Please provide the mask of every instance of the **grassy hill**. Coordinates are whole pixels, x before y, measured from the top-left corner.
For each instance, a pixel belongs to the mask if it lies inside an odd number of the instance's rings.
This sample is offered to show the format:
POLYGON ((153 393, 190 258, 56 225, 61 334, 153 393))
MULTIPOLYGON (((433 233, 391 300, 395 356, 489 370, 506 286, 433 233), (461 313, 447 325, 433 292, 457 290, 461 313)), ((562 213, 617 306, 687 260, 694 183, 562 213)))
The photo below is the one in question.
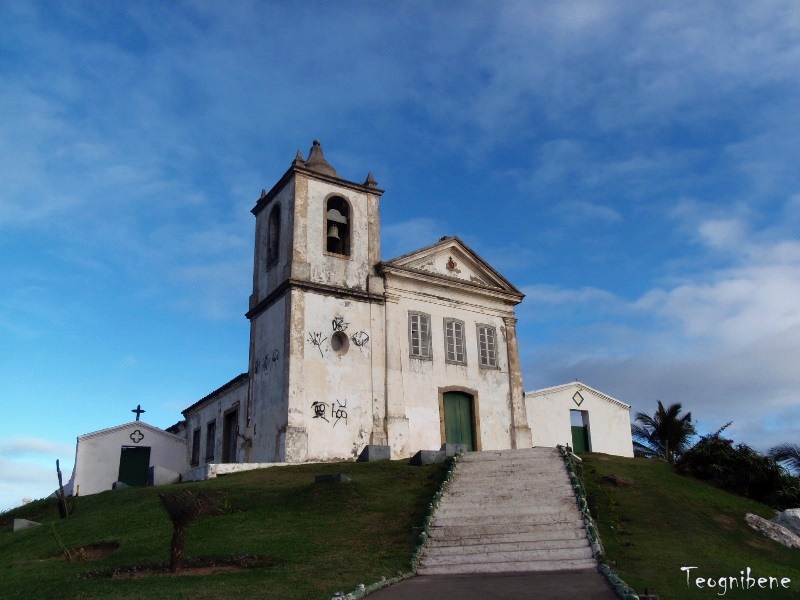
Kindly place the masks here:
POLYGON ((241 473, 209 481, 156 488, 125 489, 79 498, 73 516, 59 520, 54 500, 39 501, 0 516, 0 598, 223 598, 245 596, 302 600, 330 598, 335 591, 352 591, 358 583, 368 584, 410 569, 411 554, 417 541, 411 527, 421 525, 429 502, 444 475, 444 466, 412 467, 405 461, 289 466, 241 473), (168 558, 172 526, 159 501, 156 489, 197 489, 222 496, 226 514, 200 519, 188 530, 186 556, 204 557, 204 564, 230 570, 199 576, 189 568, 186 576, 158 575, 136 576, 138 572, 168 558), (314 474, 343 473, 352 478, 350 483, 314 484, 314 474), (12 533, 11 523, 14 517, 38 521, 44 526, 12 533), (51 523, 64 546, 82 560, 67 562, 57 542, 51 523), (103 558, 96 556, 117 545, 116 549, 103 558), (252 566, 232 570, 232 563, 252 566), (110 577, 115 568, 120 576, 110 577))
MULTIPOLYGON (((136 573, 167 559, 172 528, 153 488, 119 490, 78 499, 76 512, 65 521, 58 518, 54 501, 40 501, 0 516, 0 598, 225 598, 251 593, 260 598, 329 599, 335 591, 352 591, 358 583, 370 583, 408 569, 416 540, 411 528, 421 524, 429 502, 444 474, 444 466, 411 467, 404 461, 387 462, 304 465, 254 471, 207 481, 157 489, 193 489, 222 495, 226 514, 201 519, 188 530, 187 556, 204 558, 207 575, 188 568, 186 576, 136 573), (314 474, 341 472, 353 479, 349 484, 313 484, 314 474), (14 517, 30 518, 45 526, 12 534, 10 524, 14 517), (66 562, 50 525, 74 556, 84 547, 85 560, 66 562), (110 554, 92 551, 93 545, 103 543, 110 554)), ((743 520, 747 511, 769 518, 774 512, 768 507, 673 473, 665 463, 586 453, 581 470, 609 560, 618 574, 641 594, 645 588, 665 600, 724 598, 773 599, 800 597, 800 550, 789 550, 754 532, 743 520), (687 587, 682 566, 697 566, 691 577, 737 577, 747 566, 755 576, 790 577, 790 589, 751 590, 687 587), (609 473, 633 479, 631 487, 617 487, 600 481, 609 473)))
POLYGON ((773 542, 750 528, 744 520, 746 512, 769 518, 776 513, 767 506, 720 490, 698 481, 675 474, 666 463, 643 459, 629 459, 596 454, 583 454, 582 471, 590 507, 598 523, 601 537, 612 566, 621 577, 640 594, 647 588, 663 600, 726 598, 771 599, 800 598, 800 550, 789 549, 773 542), (684 566, 696 566, 691 578, 740 577, 740 572, 749 567, 756 577, 789 577, 789 589, 730 589, 687 586, 686 573, 679 570, 684 566), (612 474, 629 478, 635 483, 627 488, 601 483, 603 476, 612 474))

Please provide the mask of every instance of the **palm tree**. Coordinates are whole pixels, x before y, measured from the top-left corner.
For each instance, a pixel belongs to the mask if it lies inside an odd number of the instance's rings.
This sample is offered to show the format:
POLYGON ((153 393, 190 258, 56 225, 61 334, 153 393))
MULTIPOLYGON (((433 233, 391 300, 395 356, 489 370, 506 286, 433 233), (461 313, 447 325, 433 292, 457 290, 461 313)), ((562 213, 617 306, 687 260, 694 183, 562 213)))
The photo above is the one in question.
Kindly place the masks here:
POLYGON ((666 459, 668 463, 672 464, 678 456, 689 448, 691 439, 696 433, 691 417, 691 412, 681 415, 682 407, 681 403, 675 403, 665 408, 659 400, 656 412, 651 416, 641 412, 637 414, 635 420, 637 424, 632 425, 632 431, 634 450, 645 457, 660 457, 666 459))
POLYGON ((777 462, 783 463, 793 472, 800 475, 800 445, 788 443, 783 443, 771 448, 767 454, 777 462))

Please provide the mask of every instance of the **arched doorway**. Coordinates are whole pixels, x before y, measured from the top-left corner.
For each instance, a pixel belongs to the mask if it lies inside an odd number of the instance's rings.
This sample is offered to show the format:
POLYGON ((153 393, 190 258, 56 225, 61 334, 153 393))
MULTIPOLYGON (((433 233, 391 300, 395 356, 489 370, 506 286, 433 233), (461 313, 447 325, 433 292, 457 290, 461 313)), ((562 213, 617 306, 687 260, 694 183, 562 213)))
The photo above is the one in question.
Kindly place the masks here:
POLYGON ((443 404, 444 436, 446 443, 466 445, 468 450, 475 450, 475 421, 474 417, 473 396, 460 391, 443 392, 443 404))

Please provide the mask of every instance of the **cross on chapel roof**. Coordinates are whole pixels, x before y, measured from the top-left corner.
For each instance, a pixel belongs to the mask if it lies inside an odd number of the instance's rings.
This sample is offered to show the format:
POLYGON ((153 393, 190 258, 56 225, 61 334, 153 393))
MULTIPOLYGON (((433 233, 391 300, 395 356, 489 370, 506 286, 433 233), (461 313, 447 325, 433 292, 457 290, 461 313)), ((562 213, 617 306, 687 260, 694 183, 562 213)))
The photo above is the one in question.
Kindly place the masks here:
POLYGON ((136 421, 139 421, 141 413, 147 412, 143 409, 141 409, 141 405, 139 403, 136 408, 137 409, 133 409, 130 411, 136 413, 136 421))

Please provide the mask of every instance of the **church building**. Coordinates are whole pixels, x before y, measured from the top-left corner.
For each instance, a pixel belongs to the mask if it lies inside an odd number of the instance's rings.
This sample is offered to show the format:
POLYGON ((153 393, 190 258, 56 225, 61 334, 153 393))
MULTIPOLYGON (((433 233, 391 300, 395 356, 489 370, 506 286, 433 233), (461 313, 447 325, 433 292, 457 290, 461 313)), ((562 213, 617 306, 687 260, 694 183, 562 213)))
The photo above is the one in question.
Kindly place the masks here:
POLYGON ((516 336, 514 308, 524 295, 457 237, 446 237, 429 246, 389 261, 381 261, 379 205, 382 192, 370 173, 361 184, 343 179, 324 157, 320 143, 315 141, 306 160, 299 154, 272 189, 263 191, 252 211, 256 218, 253 288, 249 303, 250 338, 249 371, 183 411, 192 467, 204 462, 303 462, 355 458, 367 444, 389 445, 392 458, 408 457, 420 449, 438 449, 444 442, 461 443, 478 450, 531 446, 516 336))
MULTIPOLYGON (((255 465, 346 460, 359 457, 368 445, 395 459, 410 457, 420 450, 437 450, 444 444, 462 444, 471 450, 522 448, 537 445, 573 444, 575 448, 631 456, 630 406, 578 382, 527 394, 523 390, 514 308, 525 295, 457 237, 445 237, 421 249, 387 261, 381 261, 379 204, 383 193, 371 173, 360 183, 342 178, 324 156, 319 142, 315 140, 306 159, 299 153, 278 182, 258 198, 252 211, 255 218, 253 285, 246 316, 250 324, 248 370, 183 410, 184 420, 158 434, 140 421, 78 438, 74 482, 81 481, 101 443, 105 456, 115 453, 107 448, 122 439, 119 472, 131 481, 145 476, 132 468, 134 454, 150 472, 149 480, 168 480, 172 471, 183 479, 198 479, 255 465), (135 427, 156 445, 146 452, 152 459, 145 465, 142 439, 132 433, 135 427), (175 459, 160 459, 166 447, 174 448, 175 459)), ((113 482, 110 471, 98 485, 110 489, 113 482)))

